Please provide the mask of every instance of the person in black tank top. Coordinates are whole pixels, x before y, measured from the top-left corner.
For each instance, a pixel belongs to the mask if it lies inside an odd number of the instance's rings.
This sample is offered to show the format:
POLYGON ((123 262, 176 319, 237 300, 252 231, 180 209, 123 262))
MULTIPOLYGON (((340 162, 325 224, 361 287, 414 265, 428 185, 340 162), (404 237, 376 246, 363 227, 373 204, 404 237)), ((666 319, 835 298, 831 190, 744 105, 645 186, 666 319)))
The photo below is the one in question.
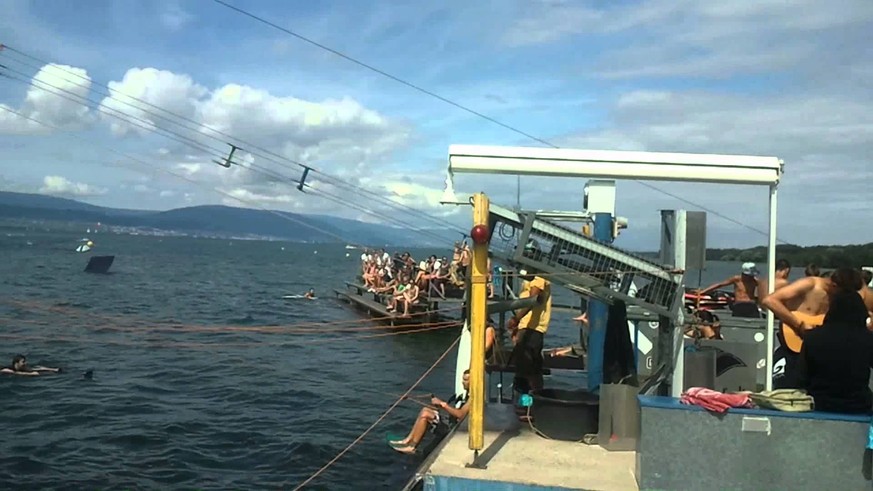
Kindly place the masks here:
POLYGON ((463 381, 464 393, 453 395, 447 402, 435 397, 431 398, 431 404, 435 408, 427 407, 423 408, 406 438, 388 442, 398 452, 409 454, 415 453, 417 445, 421 442, 429 426, 435 429, 441 426, 450 427, 466 417, 469 410, 469 369, 463 373, 463 381))

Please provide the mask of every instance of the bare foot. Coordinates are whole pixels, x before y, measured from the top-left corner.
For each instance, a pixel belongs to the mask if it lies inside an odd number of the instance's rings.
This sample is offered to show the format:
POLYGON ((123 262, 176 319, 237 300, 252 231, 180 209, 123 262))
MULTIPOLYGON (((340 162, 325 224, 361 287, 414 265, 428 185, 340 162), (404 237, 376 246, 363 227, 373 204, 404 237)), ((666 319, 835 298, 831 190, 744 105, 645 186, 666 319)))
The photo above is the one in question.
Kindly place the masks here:
POLYGON ((409 445, 402 447, 393 447, 393 449, 401 453, 408 454, 410 455, 415 453, 417 449, 413 446, 409 445))

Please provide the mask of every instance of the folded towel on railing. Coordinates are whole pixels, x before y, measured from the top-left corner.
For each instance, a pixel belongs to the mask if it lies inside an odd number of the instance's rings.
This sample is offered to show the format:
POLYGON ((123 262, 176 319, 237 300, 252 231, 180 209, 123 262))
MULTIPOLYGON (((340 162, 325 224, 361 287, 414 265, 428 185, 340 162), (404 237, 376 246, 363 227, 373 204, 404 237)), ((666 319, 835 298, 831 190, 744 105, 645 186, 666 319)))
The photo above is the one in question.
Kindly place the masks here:
POLYGON ((701 387, 692 387, 685 391, 680 398, 680 402, 684 404, 700 406, 710 411, 722 413, 733 407, 751 407, 751 402, 748 393, 739 393, 727 394, 701 387))

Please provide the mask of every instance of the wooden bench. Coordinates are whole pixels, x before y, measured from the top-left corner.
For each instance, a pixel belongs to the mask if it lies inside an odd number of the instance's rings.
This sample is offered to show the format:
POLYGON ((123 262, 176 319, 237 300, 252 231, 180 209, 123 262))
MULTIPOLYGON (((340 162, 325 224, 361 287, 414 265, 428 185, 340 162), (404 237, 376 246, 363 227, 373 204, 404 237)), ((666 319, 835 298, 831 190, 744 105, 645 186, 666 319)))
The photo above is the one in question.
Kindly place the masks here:
POLYGON ((773 490, 789 489, 830 490, 870 489, 870 451, 865 450, 871 416, 812 412, 795 413, 758 409, 729 409, 727 413, 715 415, 697 406, 681 404, 677 399, 658 396, 639 396, 640 412, 640 438, 638 442, 636 475, 640 489, 690 489, 773 490))

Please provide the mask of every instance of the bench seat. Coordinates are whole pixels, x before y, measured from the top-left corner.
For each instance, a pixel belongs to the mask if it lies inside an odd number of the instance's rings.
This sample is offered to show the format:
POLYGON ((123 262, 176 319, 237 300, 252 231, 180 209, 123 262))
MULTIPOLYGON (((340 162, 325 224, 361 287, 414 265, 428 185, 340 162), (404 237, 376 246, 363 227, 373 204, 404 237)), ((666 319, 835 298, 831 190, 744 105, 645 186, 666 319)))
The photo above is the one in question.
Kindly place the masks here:
POLYGON ((678 399, 658 396, 639 396, 641 426, 637 449, 636 477, 641 489, 697 490, 703 489, 760 490, 845 490, 870 489, 870 451, 866 451, 867 435, 871 420, 870 416, 814 412, 795 413, 772 410, 731 408, 724 414, 715 414, 697 406, 681 404, 678 399))

